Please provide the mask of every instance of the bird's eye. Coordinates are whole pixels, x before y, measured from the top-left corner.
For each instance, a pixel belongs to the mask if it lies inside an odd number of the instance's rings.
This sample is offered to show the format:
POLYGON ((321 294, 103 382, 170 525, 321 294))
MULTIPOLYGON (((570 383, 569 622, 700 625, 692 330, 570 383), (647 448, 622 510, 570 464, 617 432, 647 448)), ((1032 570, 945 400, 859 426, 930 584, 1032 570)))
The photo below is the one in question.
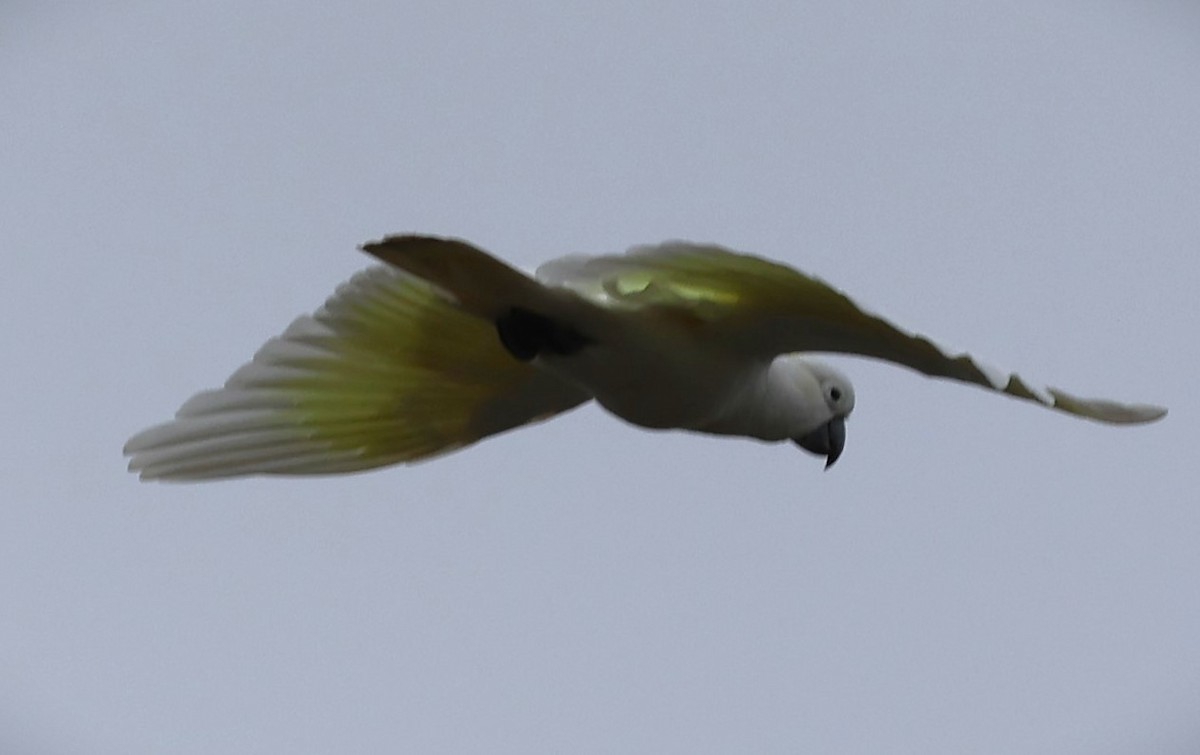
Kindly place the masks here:
POLYGON ((835 386, 830 388, 829 394, 831 399, 835 402, 840 401, 842 397, 842 393, 841 389, 835 386))

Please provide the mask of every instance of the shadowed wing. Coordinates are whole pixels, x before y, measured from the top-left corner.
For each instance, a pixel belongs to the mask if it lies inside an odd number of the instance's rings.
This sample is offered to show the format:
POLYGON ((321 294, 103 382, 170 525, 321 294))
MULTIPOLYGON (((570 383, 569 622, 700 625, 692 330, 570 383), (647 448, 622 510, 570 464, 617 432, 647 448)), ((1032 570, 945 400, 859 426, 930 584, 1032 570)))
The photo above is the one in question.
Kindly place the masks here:
POLYGON ((914 369, 927 375, 970 383, 1088 419, 1117 424, 1144 423, 1164 416, 1165 408, 1078 397, 1058 389, 1037 387, 1016 376, 985 366, 966 354, 952 354, 923 336, 909 333, 858 307, 850 298, 822 281, 777 263, 714 246, 669 242, 658 246, 636 247, 625 255, 565 258, 544 264, 537 275, 545 284, 565 286, 586 297, 614 307, 665 307, 682 309, 704 327, 704 337, 724 339, 730 348, 765 358, 793 352, 830 352, 874 357, 914 369))
POLYGON ((133 470, 144 479, 203 479, 258 474, 325 474, 357 471, 444 454, 496 433, 555 415, 590 399, 581 389, 512 358, 502 347, 492 324, 465 313, 418 279, 382 265, 361 272, 344 285, 314 315, 298 318, 282 335, 270 341, 221 388, 197 394, 180 408, 174 420, 134 435, 124 449, 133 470))

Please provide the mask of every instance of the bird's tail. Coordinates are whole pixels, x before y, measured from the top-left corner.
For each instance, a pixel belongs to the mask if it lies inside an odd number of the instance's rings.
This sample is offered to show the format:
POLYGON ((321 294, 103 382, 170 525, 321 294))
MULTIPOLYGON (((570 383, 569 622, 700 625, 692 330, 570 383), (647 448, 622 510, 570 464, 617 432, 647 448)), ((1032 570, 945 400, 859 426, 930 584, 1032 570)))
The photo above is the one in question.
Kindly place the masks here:
POLYGON ((412 235, 398 235, 362 245, 363 251, 430 284, 449 296, 465 311, 492 323, 515 308, 534 310, 556 309, 557 300, 563 294, 548 289, 522 272, 468 243, 457 239, 412 235))

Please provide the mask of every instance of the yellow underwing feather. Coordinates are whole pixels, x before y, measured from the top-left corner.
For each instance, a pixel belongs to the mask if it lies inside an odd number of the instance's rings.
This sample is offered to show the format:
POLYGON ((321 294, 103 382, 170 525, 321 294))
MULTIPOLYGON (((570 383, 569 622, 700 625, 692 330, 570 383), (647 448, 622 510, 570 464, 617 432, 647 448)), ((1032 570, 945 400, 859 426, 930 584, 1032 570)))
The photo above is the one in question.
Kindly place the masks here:
POLYGON ((382 265, 361 272, 344 285, 315 314, 297 319, 282 335, 270 341, 221 388, 198 394, 182 406, 173 421, 136 434, 125 447, 132 469, 146 479, 201 479, 256 474, 323 474, 358 471, 396 463, 416 461, 457 449, 493 434, 568 410, 589 398, 581 389, 514 359, 501 347, 492 323, 467 313, 429 284, 382 265))

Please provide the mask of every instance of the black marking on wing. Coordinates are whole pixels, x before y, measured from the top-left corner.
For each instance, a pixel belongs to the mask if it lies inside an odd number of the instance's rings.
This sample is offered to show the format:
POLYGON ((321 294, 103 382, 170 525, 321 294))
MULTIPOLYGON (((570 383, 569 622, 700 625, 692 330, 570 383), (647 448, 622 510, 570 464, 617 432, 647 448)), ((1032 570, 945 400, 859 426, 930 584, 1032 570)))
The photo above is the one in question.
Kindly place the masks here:
POLYGON ((502 345, 518 360, 529 361, 542 354, 552 354, 558 356, 569 356, 594 343, 593 339, 566 325, 541 314, 519 307, 514 307, 497 319, 495 325, 502 345))

